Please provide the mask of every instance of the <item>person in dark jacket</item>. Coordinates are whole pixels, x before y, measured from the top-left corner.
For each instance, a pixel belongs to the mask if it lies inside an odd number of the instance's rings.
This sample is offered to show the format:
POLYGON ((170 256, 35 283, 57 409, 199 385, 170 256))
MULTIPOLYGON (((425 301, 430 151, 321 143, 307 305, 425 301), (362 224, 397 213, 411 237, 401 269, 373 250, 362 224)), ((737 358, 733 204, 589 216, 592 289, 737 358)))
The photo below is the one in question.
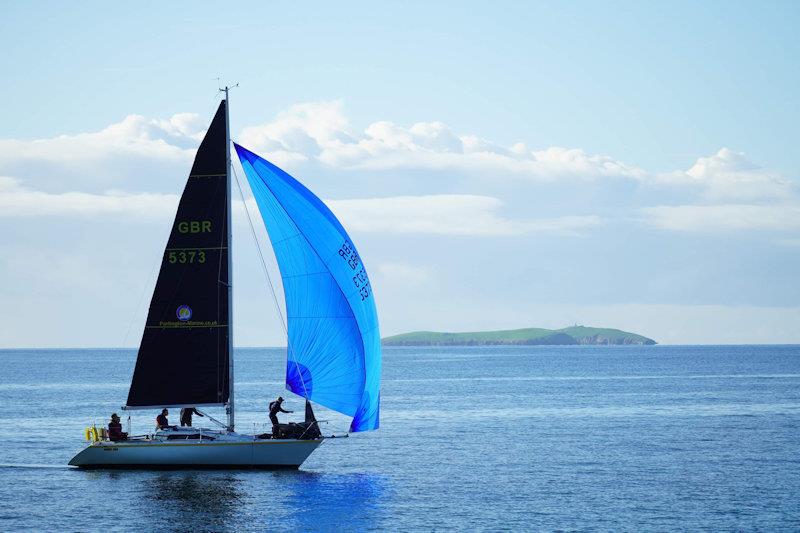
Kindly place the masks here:
POLYGON ((157 416, 156 421, 156 425, 157 429, 175 429, 175 426, 170 426, 167 418, 169 413, 168 409, 164 408, 161 413, 161 414, 157 416))
POLYGON ((191 427, 193 414, 196 414, 201 417, 205 416, 194 407, 189 407, 187 408, 182 408, 180 412, 180 424, 182 427, 185 426, 191 427))
POLYGON ((292 413, 293 411, 288 410, 284 410, 282 407, 283 398, 279 396, 276 401, 271 402, 269 405, 269 417, 273 425, 273 430, 278 426, 279 422, 277 417, 277 413, 281 412, 286 413, 292 413))
POLYGON ((127 440, 128 434, 122 431, 122 426, 120 422, 120 418, 115 412, 111 416, 111 420, 108 425, 108 434, 109 440, 114 441, 114 442, 127 440))

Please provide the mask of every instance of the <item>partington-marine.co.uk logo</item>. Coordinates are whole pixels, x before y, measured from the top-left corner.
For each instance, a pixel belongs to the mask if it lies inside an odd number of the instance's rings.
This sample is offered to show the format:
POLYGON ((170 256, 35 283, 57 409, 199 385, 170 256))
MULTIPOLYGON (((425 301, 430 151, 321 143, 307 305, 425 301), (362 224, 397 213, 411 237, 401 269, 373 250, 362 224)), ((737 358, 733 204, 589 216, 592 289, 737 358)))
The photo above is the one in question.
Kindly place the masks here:
POLYGON ((176 313, 178 320, 185 322, 191 319, 192 315, 192 309, 187 305, 182 305, 177 308, 176 313))

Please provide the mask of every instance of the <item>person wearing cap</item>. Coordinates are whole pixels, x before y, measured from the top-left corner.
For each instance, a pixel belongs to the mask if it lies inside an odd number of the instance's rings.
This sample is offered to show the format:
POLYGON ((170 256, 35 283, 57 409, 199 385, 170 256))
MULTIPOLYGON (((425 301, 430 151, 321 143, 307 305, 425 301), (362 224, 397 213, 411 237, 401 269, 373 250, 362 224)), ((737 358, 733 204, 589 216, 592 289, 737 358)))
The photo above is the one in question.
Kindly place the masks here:
POLYGON ((286 410, 282 409, 282 403, 284 400, 280 395, 276 401, 271 402, 269 405, 269 417, 272 423, 274 432, 279 424, 277 413, 281 412, 286 413, 291 413, 294 411, 286 410))
POLYGON ((111 416, 111 420, 108 425, 108 434, 109 440, 114 441, 114 442, 127 440, 128 434, 122 431, 122 426, 120 422, 120 417, 114 412, 111 416))
POLYGON ((161 414, 156 417, 156 425, 157 429, 176 429, 176 427, 169 425, 168 418, 167 418, 169 413, 167 408, 164 408, 161 413, 161 414))

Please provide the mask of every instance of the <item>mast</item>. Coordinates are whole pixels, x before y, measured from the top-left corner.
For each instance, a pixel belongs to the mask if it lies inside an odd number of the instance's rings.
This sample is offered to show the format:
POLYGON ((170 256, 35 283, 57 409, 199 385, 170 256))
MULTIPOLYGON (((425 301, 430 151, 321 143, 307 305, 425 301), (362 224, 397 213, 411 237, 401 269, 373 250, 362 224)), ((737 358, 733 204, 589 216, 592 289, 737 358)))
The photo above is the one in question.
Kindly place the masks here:
POLYGON ((229 122, 229 88, 226 84, 224 89, 225 95, 226 155, 226 177, 228 197, 227 213, 228 249, 227 259, 228 263, 228 324, 229 390, 229 396, 227 409, 228 421, 228 431, 234 431, 235 418, 234 409, 234 374, 233 319, 233 288, 232 279, 233 275, 232 260, 232 199, 233 195, 231 179, 230 127, 229 122))

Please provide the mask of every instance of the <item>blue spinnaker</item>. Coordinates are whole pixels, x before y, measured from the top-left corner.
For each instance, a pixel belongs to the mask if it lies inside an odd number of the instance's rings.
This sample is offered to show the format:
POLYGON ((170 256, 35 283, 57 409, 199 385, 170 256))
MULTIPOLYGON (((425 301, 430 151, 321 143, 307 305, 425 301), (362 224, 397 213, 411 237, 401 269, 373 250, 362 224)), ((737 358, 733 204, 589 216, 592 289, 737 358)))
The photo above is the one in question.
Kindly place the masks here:
POLYGON ((379 425, 381 350, 377 314, 371 287, 365 268, 355 247, 342 225, 322 201, 290 175, 268 161, 234 143, 266 227, 280 268, 284 289, 288 327, 288 347, 286 385, 290 391, 354 418, 349 429, 354 432, 378 429, 379 425))

